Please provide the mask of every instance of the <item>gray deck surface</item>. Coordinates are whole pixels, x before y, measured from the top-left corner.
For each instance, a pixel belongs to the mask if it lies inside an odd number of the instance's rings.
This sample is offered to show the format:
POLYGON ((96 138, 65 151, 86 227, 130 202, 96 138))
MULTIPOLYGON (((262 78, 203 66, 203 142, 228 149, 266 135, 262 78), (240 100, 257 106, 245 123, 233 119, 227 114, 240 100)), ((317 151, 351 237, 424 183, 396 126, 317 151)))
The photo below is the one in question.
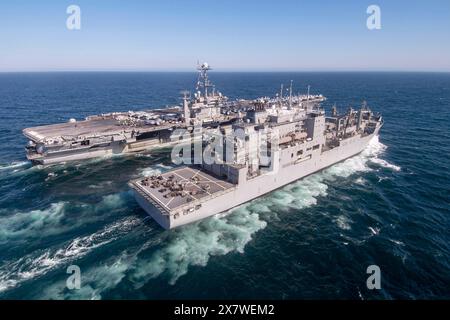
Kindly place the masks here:
POLYGON ((141 183, 141 179, 135 182, 153 199, 160 204, 167 210, 171 211, 183 205, 203 198, 212 196, 220 192, 231 189, 234 185, 226 181, 220 180, 200 170, 188 167, 182 167, 162 174, 163 179, 167 179, 171 176, 173 176, 172 181, 186 184, 182 192, 181 196, 178 195, 174 197, 169 195, 171 191, 167 189, 161 193, 160 190, 165 188, 161 186, 153 188, 151 186, 145 186, 141 183), (196 191, 197 194, 189 194, 190 191, 196 191), (202 186, 209 186, 207 190, 203 189, 202 186), (196 181, 191 178, 195 177, 196 181))
POLYGON ((40 140, 44 138, 49 138, 63 136, 78 136, 98 134, 105 134, 123 131, 124 129, 133 130, 149 131, 160 130, 173 126, 172 124, 166 125, 145 125, 133 127, 134 126, 120 125, 119 121, 111 118, 107 119, 84 120, 73 123, 64 123, 33 127, 24 129, 24 133, 31 137, 35 138, 36 140, 40 140))
POLYGON ((73 123, 66 123, 49 125, 30 128, 24 129, 28 134, 35 135, 40 138, 46 137, 65 136, 72 136, 85 135, 90 134, 95 132, 102 133, 119 130, 121 128, 118 121, 113 119, 102 119, 100 120, 80 121, 73 123))

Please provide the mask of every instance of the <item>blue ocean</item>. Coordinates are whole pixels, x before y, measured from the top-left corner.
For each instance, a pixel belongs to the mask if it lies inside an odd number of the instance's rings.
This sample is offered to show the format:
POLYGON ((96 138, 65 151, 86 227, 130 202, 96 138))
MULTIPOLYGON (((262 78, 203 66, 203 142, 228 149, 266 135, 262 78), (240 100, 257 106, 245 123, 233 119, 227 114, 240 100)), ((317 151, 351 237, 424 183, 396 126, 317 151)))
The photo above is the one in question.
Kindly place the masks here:
POLYGON ((24 147, 27 141, 21 132, 22 128, 67 121, 105 112, 157 108, 180 103, 180 91, 193 88, 196 78, 195 73, 128 73, 62 72, 58 73, 0 73, 0 299, 330 299, 450 299, 450 73, 343 73, 228 73, 212 72, 210 77, 220 91, 231 99, 275 95, 283 82, 286 86, 293 79, 294 92, 304 92, 309 84, 313 93, 321 93, 329 99, 323 105, 328 112, 335 102, 340 110, 360 106, 365 99, 372 110, 383 113, 385 124, 380 133, 361 154, 223 214, 166 232, 140 208, 130 193, 127 182, 144 174, 163 172, 173 167, 167 149, 132 155, 124 155, 45 167, 34 167, 26 161, 24 147), (369 265, 378 265, 381 273, 381 289, 369 290, 366 285, 369 265), (81 273, 81 289, 69 289, 67 267, 77 265, 81 273))

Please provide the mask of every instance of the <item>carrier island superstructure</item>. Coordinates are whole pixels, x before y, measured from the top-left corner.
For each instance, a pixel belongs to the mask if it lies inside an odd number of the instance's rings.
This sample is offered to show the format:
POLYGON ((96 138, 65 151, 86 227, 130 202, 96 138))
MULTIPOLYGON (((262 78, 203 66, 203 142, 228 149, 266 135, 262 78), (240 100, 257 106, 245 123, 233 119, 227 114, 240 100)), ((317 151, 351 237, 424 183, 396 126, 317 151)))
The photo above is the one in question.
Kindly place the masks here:
MULTIPOLYGON (((243 100, 229 101, 227 97, 218 91, 208 78, 208 71, 212 68, 206 63, 197 66, 198 72, 198 79, 195 92, 192 97, 188 91, 184 92, 181 105, 159 109, 153 109, 141 111, 118 112, 89 116, 85 120, 79 121, 72 119, 64 123, 27 128, 22 131, 29 140, 26 150, 27 158, 34 164, 40 164, 44 165, 99 157, 107 155, 145 151, 157 147, 165 147, 178 142, 173 140, 172 135, 173 131, 180 128, 192 130, 200 123, 204 128, 213 130, 219 127, 229 127, 248 107, 249 101, 243 100)), ((313 96, 308 99, 320 99, 322 98, 313 96)))
MULTIPOLYGON (((139 205, 164 228, 169 229, 196 221, 233 208, 306 176, 360 153, 368 144, 371 139, 378 134, 383 122, 381 115, 373 113, 365 104, 357 111, 350 107, 345 114, 338 114, 336 107, 332 108, 331 116, 326 116, 319 100, 306 103, 300 98, 290 96, 289 98, 259 99, 252 102, 252 108, 229 128, 223 128, 221 137, 213 141, 222 148, 210 148, 208 152, 216 161, 207 161, 202 157, 201 163, 196 165, 184 165, 162 174, 132 180, 129 184, 139 205)), ((203 141, 204 146, 208 147, 208 142, 203 141)))

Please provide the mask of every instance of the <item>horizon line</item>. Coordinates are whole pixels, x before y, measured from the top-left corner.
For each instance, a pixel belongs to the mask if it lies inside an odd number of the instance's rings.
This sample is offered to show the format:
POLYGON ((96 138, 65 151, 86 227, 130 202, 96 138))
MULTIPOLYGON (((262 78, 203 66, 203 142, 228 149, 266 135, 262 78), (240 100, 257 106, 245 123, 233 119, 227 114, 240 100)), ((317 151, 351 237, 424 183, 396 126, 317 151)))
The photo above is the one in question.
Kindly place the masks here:
MULTIPOLYGON (((348 69, 336 70, 332 69, 328 70, 312 69, 295 69, 291 70, 281 69, 217 69, 212 68, 213 73, 289 73, 298 73, 302 72, 309 73, 450 73, 450 70, 432 70, 416 69, 418 70, 410 69, 382 69, 378 70, 364 69, 348 69)), ((141 70, 129 69, 88 69, 84 70, 76 69, 68 69, 66 70, 6 70, 4 71, 0 70, 0 74, 17 73, 197 73, 197 70, 193 69, 145 69, 141 70)))

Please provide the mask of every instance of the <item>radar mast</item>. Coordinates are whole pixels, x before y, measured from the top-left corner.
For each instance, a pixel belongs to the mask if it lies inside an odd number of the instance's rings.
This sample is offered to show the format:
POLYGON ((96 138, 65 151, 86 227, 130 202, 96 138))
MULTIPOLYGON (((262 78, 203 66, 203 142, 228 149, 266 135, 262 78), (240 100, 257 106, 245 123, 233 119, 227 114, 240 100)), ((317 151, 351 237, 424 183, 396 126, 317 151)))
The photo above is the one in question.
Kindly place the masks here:
POLYGON ((200 65, 199 63, 196 70, 199 70, 199 74, 197 83, 196 87, 196 91, 200 91, 202 88, 205 99, 208 97, 208 89, 209 87, 213 87, 212 83, 209 81, 207 72, 212 69, 211 68, 207 62, 205 62, 200 65))

